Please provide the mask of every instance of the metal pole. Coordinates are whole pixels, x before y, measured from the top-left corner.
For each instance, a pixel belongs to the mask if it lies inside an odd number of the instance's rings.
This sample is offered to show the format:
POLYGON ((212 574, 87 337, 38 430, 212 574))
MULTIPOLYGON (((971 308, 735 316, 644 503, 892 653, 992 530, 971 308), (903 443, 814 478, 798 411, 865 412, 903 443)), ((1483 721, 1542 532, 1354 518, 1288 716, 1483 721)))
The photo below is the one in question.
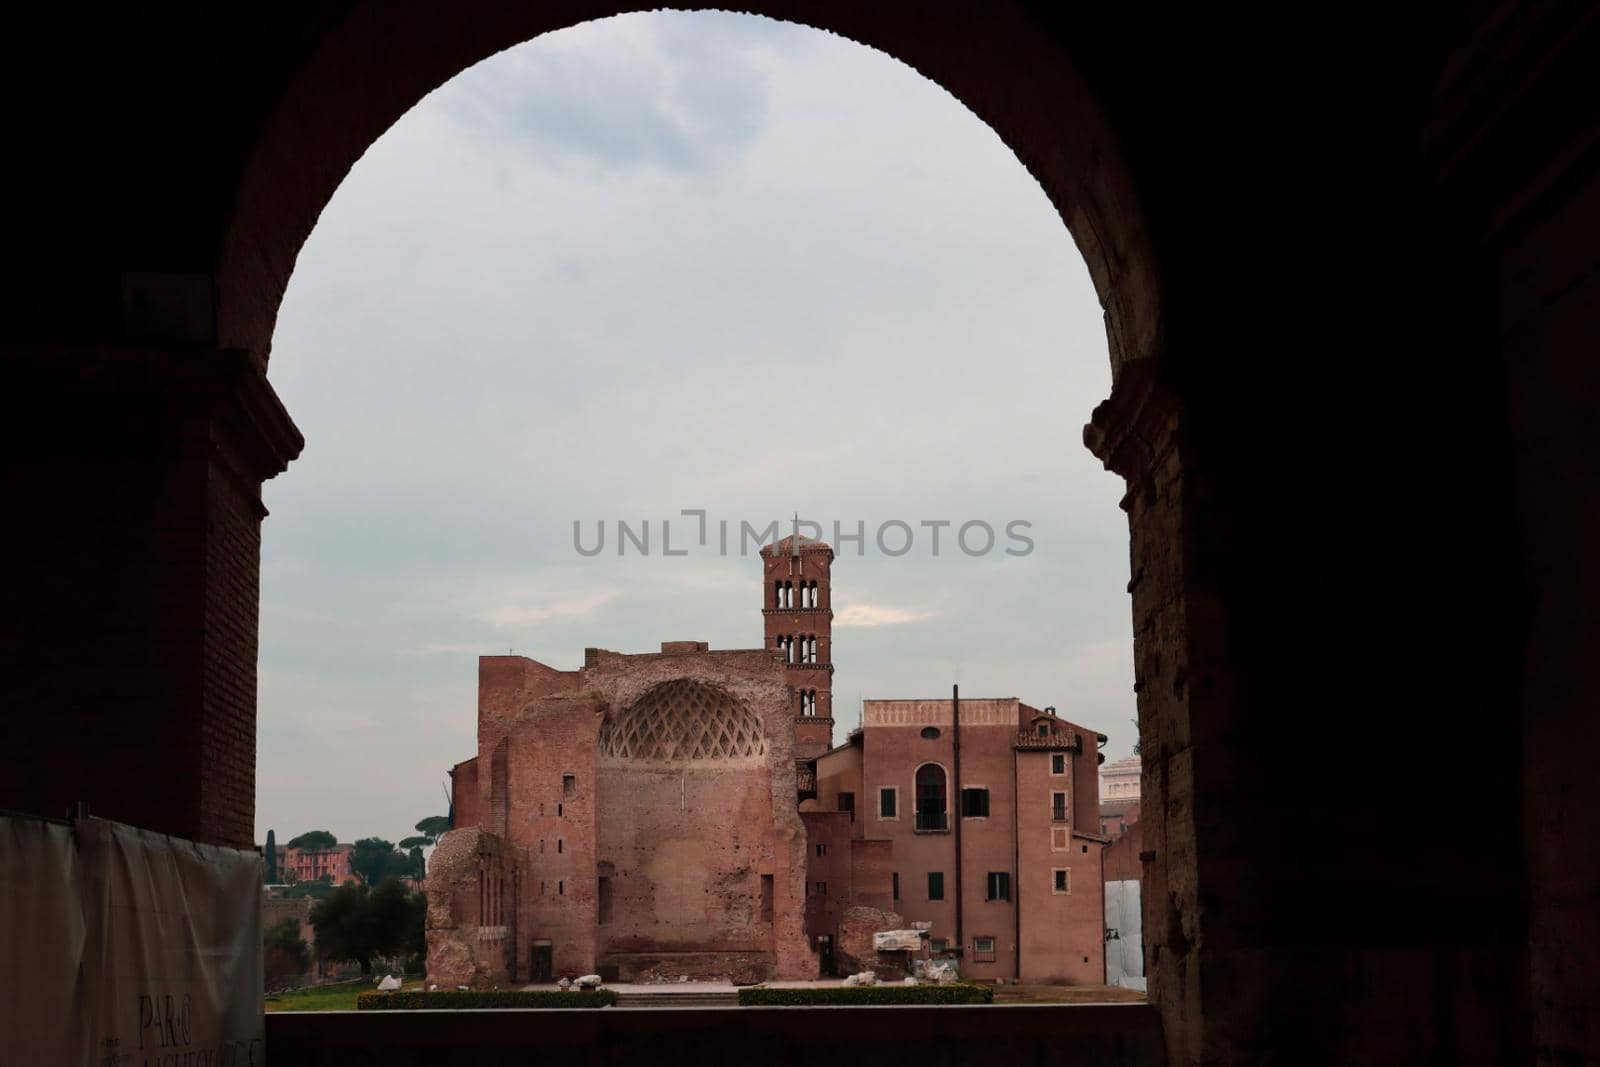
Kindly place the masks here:
POLYGON ((955 934, 958 957, 964 958, 963 909, 962 837, 961 832, 962 814, 960 803, 961 799, 960 752, 960 718, 959 685, 953 685, 952 705, 953 721, 953 802, 951 806, 955 817, 954 835, 955 867, 955 934))

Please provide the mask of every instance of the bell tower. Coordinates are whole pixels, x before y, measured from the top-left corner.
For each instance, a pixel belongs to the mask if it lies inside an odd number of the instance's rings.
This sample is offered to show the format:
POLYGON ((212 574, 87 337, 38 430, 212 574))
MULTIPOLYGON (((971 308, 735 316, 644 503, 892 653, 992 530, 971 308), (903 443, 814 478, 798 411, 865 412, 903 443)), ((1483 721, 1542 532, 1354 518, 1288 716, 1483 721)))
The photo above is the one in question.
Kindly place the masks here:
POLYGON ((831 607, 830 574, 834 553, 829 544, 796 533, 762 549, 764 646, 785 657, 787 681, 795 692, 795 759, 810 760, 832 748, 832 712, 831 607))

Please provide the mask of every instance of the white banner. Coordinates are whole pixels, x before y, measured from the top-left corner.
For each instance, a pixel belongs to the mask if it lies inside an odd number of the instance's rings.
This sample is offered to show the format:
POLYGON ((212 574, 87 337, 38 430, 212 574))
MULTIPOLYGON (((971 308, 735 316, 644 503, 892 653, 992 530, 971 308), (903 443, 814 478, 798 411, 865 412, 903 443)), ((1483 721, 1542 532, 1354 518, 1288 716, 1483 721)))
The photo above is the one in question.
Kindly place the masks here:
POLYGON ((39 1067, 253 1067, 264 1064, 261 941, 261 859, 258 853, 198 844, 98 819, 82 820, 70 826, 24 817, 0 816, 0 1013, 0 1062, 39 1067))

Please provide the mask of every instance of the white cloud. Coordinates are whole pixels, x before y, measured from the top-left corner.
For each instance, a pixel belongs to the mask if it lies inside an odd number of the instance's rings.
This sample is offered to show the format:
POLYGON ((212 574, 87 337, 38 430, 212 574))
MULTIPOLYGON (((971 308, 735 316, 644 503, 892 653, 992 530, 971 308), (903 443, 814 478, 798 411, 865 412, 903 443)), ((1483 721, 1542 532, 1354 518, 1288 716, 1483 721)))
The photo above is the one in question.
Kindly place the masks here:
POLYGON ((852 603, 837 612, 832 622, 836 628, 884 626, 918 622, 931 617, 930 613, 921 610, 869 603, 852 603))

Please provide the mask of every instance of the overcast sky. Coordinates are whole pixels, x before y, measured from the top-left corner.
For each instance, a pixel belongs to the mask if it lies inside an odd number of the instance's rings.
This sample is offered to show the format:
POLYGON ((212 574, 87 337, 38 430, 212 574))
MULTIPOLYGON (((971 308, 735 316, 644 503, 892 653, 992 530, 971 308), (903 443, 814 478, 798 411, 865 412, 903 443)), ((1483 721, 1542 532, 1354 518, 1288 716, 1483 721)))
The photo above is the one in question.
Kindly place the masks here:
POLYGON ((816 31, 745 15, 660 13, 596 21, 513 48, 469 70, 424 100, 371 148, 339 189, 301 254, 278 320, 270 376, 308 441, 303 457, 265 488, 257 826, 282 840, 310 828, 399 839, 419 817, 443 812, 447 767, 475 754, 476 656, 512 650, 565 670, 580 667, 586 645, 640 653, 677 638, 736 648, 761 645, 759 561, 738 553, 738 525, 800 517, 868 532, 863 555, 848 544, 834 566, 836 743, 858 722, 859 699, 964 695, 1019 697, 1109 735, 1108 761, 1131 751, 1134 708, 1126 528, 1119 484, 1081 445, 1081 427, 1111 386, 1101 314, 1080 255, 1043 191, 993 132, 942 89, 886 55, 816 31), (976 519, 997 530, 995 550, 971 557, 954 545, 955 527, 976 519), (617 555, 616 520, 651 525, 650 555, 617 555), (886 556, 873 535, 892 519, 913 528, 911 552, 886 556), (1006 523, 1028 521, 1031 554, 1007 556, 1006 523), (589 558, 574 550, 574 519, 590 548, 603 518, 606 550, 589 558), (683 509, 706 509, 711 527, 706 547, 683 509), (688 556, 661 556, 663 519, 688 556), (730 555, 718 554, 717 520, 730 521, 730 555), (934 557, 927 521, 950 520, 934 557))

